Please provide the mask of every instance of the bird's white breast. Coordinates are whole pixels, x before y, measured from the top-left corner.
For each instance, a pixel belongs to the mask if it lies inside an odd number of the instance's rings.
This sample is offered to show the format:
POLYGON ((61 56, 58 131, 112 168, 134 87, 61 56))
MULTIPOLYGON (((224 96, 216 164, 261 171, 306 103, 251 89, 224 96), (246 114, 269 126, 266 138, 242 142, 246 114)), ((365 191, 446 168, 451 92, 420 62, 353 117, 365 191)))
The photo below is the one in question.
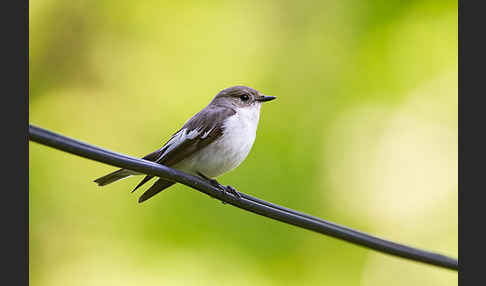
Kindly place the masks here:
POLYGON ((258 126, 260 111, 260 104, 247 108, 239 108, 235 114, 225 120, 223 127, 223 135, 203 149, 174 167, 179 168, 182 170, 196 174, 200 172, 208 177, 214 178, 224 173, 231 171, 242 163, 249 153, 255 140, 257 127, 258 126))

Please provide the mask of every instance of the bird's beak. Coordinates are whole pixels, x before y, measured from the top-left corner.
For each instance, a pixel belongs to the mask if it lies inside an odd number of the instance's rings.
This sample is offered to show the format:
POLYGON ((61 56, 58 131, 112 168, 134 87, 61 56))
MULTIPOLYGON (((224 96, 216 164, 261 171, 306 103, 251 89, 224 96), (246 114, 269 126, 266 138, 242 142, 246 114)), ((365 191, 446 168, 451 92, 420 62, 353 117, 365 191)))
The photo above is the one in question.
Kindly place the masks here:
POLYGON ((256 101, 263 102, 270 101, 276 98, 277 97, 272 96, 258 95, 255 99, 256 101))

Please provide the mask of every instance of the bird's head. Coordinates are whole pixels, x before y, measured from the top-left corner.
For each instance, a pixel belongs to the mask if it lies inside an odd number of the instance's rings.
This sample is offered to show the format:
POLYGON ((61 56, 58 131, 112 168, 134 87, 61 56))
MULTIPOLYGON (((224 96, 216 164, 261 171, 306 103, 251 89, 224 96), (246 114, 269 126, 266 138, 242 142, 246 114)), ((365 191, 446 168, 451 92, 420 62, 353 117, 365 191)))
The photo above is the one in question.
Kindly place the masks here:
POLYGON ((212 101, 211 104, 226 106, 231 106, 239 108, 244 108, 259 107, 263 102, 270 101, 277 97, 271 96, 266 96, 254 89, 246 86, 234 86, 229 88, 224 89, 217 94, 212 101))

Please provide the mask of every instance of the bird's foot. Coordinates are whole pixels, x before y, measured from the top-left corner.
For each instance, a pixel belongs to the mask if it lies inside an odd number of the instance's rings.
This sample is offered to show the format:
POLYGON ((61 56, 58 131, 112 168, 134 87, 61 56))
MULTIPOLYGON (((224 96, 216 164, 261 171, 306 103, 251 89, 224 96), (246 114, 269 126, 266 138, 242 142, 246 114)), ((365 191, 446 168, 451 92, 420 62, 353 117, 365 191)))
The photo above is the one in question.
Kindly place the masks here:
MULTIPOLYGON (((228 196, 228 194, 232 194, 236 199, 240 199, 241 197, 241 196, 237 190, 231 186, 229 185, 225 186, 220 184, 220 183, 213 179, 211 183, 216 187, 220 189, 227 198, 228 196)), ((226 204, 225 200, 221 202, 224 204, 226 204)))
MULTIPOLYGON (((240 199, 241 197, 240 193, 234 188, 233 187, 229 185, 225 186, 221 184, 216 180, 215 179, 211 179, 203 175, 204 174, 199 173, 200 176, 206 179, 210 182, 210 184, 221 190, 225 196, 228 196, 228 194, 232 194, 236 199, 240 199)), ((221 202, 224 204, 226 204, 225 200, 221 202)))
POLYGON ((240 193, 234 188, 232 186, 228 185, 224 187, 226 192, 229 193, 233 194, 237 199, 240 199, 241 197, 240 193))

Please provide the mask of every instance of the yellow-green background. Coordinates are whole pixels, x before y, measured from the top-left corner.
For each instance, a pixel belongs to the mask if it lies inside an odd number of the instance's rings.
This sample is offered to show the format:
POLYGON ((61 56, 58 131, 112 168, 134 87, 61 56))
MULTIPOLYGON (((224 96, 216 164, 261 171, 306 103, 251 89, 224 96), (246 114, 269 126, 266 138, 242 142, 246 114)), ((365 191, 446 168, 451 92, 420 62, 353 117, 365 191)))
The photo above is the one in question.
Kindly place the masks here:
MULTIPOLYGON (((188 118, 204 107, 219 90, 234 85, 248 85, 278 99, 263 106, 255 145, 243 165, 218 179, 246 193, 388 239, 458 257, 457 172, 457 1, 186 1, 30 0, 29 73, 30 79, 29 122, 110 150, 140 157, 160 147, 188 118)), ((339 240, 280 223, 226 205, 179 184, 140 205, 136 201, 143 190, 129 193, 141 177, 132 177, 100 189, 92 180, 116 168, 31 143, 29 150, 29 260, 31 285, 426 285, 457 285, 457 273, 371 251, 339 240)))

